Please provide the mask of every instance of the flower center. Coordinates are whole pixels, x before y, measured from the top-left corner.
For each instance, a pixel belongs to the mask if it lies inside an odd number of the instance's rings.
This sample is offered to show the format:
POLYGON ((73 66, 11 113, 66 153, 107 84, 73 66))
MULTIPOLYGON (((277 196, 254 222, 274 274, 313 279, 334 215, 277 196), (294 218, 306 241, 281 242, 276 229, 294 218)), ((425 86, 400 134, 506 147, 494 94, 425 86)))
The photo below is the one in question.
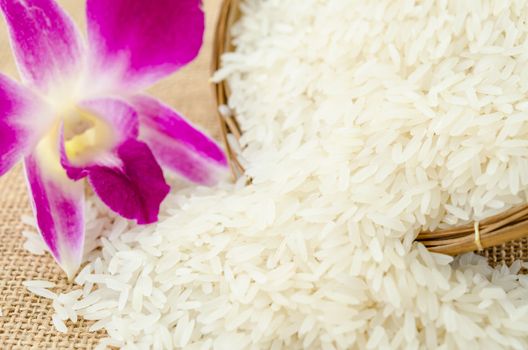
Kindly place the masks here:
POLYGON ((65 150, 69 160, 72 164, 81 165, 111 148, 112 144, 112 130, 107 123, 91 113, 76 107, 72 112, 68 113, 63 119, 64 123, 64 134, 65 150))

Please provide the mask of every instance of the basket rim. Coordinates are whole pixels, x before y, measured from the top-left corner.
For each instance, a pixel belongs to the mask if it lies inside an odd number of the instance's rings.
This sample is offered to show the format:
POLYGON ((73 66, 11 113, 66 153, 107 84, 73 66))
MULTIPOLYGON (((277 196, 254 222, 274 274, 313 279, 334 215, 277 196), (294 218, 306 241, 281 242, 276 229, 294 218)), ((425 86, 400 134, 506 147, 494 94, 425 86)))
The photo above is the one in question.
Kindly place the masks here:
MULTIPOLYGON (((480 221, 476 221, 450 228, 431 231, 422 231, 416 236, 416 241, 420 242, 432 252, 454 255, 475 251, 480 251, 484 249, 499 246, 512 241, 516 241, 528 237, 528 204, 522 204, 480 221)), ((241 0, 222 0, 221 10, 217 21, 212 60, 212 72, 217 71, 221 66, 221 58, 223 54, 233 51, 235 47, 230 30, 231 26, 240 18, 241 12, 239 6, 241 0)), ((234 180, 238 178, 244 174, 245 170, 237 157, 236 153, 230 143, 228 135, 232 135, 237 141, 241 138, 242 132, 234 114, 224 116, 217 107, 217 115, 221 128, 222 140, 225 146, 234 180)), ((213 85, 215 99, 218 107, 228 104, 228 99, 231 93, 227 82, 224 80, 213 85)))
MULTIPOLYGON (((221 58, 224 53, 231 52, 234 48, 231 38, 230 27, 240 17, 239 4, 239 0, 224 0, 222 4, 216 25, 214 38, 212 63, 211 68, 213 73, 220 69, 221 65, 221 58)), ((244 174, 245 170, 237 157, 236 153, 230 144, 228 134, 233 135, 237 141, 241 138, 242 132, 234 115, 223 115, 218 107, 217 109, 217 116, 221 129, 221 137, 226 150, 232 175, 235 180, 244 174)), ((228 98, 230 94, 229 86, 225 80, 213 84, 213 90, 217 107, 228 105, 228 98)))

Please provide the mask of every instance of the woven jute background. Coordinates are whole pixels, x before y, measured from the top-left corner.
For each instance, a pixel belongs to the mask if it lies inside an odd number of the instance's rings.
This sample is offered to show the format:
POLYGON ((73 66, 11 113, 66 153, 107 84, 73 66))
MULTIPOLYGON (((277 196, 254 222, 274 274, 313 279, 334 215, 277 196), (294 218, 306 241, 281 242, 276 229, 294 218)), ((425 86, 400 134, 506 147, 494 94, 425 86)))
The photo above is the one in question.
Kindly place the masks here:
MULTIPOLYGON (((57 286, 56 291, 70 291, 72 287, 49 255, 37 256, 27 253, 23 247, 24 239, 21 232, 26 229, 21 220, 22 215, 31 214, 21 167, 18 166, 0 180, 0 308, 3 314, 0 318, 0 349, 93 349, 101 338, 105 337, 104 332, 90 333, 88 329, 92 322, 80 320, 77 324, 67 323, 69 331, 66 335, 55 331, 51 323, 53 309, 49 300, 33 296, 22 286, 23 280, 40 279, 54 282, 57 286)), ((151 89, 151 93, 176 108, 214 136, 219 136, 219 128, 216 122, 214 101, 208 81, 212 43, 212 36, 220 2, 216 0, 205 0, 204 5, 207 16, 207 29, 206 38, 202 52, 196 61, 172 77, 161 82, 151 89)), ((510 263, 515 259, 528 257, 528 238, 512 245, 488 249, 484 253, 494 265, 503 261, 510 263)), ((4 24, 0 21, 0 70, 17 79, 15 67, 9 48, 4 24)), ((80 26, 84 28, 84 0, 59 0, 80 26)))
MULTIPOLYGON (((52 281, 57 285, 56 292, 69 291, 72 287, 49 255, 37 256, 27 253, 23 247, 25 239, 22 235, 22 231, 29 228, 22 223, 21 216, 25 214, 31 215, 22 168, 18 166, 0 179, 0 308, 3 314, 0 318, 0 349, 93 349, 104 336, 105 332, 91 333, 87 330, 93 322, 81 320, 76 324, 67 323, 69 331, 66 335, 54 330, 51 319, 53 310, 50 300, 34 296, 26 290, 22 283, 26 280, 34 279, 52 281)), ((209 82, 212 36, 220 2, 216 0, 204 0, 204 7, 207 18, 207 31, 203 48, 198 58, 191 64, 169 78, 162 81, 150 89, 150 93, 172 106, 216 138, 219 134, 212 89, 209 82)), ((4 22, 0 19, 0 71, 18 80, 16 67, 11 56, 4 22)), ((85 0, 58 0, 81 28, 85 26, 84 12, 85 0)))

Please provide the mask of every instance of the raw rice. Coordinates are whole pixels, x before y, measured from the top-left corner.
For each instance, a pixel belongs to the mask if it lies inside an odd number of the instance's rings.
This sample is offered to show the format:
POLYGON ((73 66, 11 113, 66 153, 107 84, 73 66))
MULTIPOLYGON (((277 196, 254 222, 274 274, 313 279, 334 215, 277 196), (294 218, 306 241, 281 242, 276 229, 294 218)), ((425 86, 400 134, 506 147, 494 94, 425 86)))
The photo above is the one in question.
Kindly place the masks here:
POLYGON ((55 287, 55 284, 51 282, 47 281, 37 280, 29 280, 23 282, 23 285, 28 288, 45 288, 47 289, 55 287))
POLYGON ((253 183, 246 187, 246 178, 214 188, 191 187, 172 194, 165 204, 159 225, 139 228, 109 216, 106 208, 94 198, 85 208, 88 225, 87 265, 76 278, 83 292, 62 298, 39 284, 27 288, 38 295, 58 299, 53 323, 59 331, 66 331, 62 317, 96 319, 92 331, 103 327, 110 337, 101 344, 145 348, 234 349, 493 348, 528 349, 528 278, 517 274, 527 263, 491 268, 485 258, 470 253, 454 259, 429 252, 413 241, 418 231, 478 220, 527 200, 528 170, 528 106, 528 16, 528 1, 388 0, 370 1, 316 0, 244 0, 242 20, 231 29, 238 49, 223 56, 223 66, 214 79, 228 79, 232 92, 229 105, 220 108, 223 115, 235 112, 243 130, 241 158, 253 183))
POLYGON ((47 289, 39 287, 27 287, 28 291, 38 296, 50 299, 54 299, 57 298, 57 295, 47 289))
POLYGON ((68 330, 65 324, 61 318, 56 314, 52 316, 52 321, 54 326, 56 330, 62 333, 67 333, 68 331, 68 330))

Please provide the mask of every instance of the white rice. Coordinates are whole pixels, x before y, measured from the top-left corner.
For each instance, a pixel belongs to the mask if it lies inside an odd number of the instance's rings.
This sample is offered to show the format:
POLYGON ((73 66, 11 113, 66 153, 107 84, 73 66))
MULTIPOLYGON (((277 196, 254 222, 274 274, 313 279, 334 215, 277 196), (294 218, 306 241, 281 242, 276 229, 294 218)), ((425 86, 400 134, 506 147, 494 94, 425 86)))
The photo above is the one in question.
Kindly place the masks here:
POLYGON ((57 331, 61 332, 62 333, 67 333, 68 331, 68 329, 62 319, 56 314, 52 316, 52 320, 53 324, 57 331))
POLYGON ((23 285, 28 288, 51 288, 55 287, 55 284, 53 282, 38 280, 29 280, 23 282, 23 285))
POLYGON ((52 300, 57 298, 57 295, 51 291, 47 289, 39 287, 27 287, 28 291, 38 296, 50 299, 52 299, 52 300))
POLYGON ((432 253, 413 241, 418 231, 478 220, 527 200, 528 170, 528 48, 528 1, 386 0, 373 1, 313 0, 267 1, 244 0, 242 20, 232 29, 238 50, 223 57, 223 66, 214 79, 227 79, 234 93, 221 111, 224 116, 235 111, 244 131, 242 139, 244 165, 253 184, 246 186, 246 178, 210 189, 195 186, 172 194, 165 203, 159 225, 138 228, 108 216, 106 208, 93 198, 87 207, 88 238, 85 267, 76 278, 83 292, 58 296, 38 281, 28 287, 33 293, 56 300, 53 322, 58 330, 65 331, 64 319, 78 316, 97 321, 90 330, 106 329, 109 338, 101 342, 101 348, 111 345, 133 348, 237 349, 490 348, 528 349, 528 277, 516 275, 527 263, 491 269, 484 258, 469 253, 455 259, 432 253))
POLYGON ((38 235, 38 233, 34 232, 27 231, 23 231, 22 234, 26 239, 23 246, 26 250, 33 254, 38 255, 42 255, 46 253, 47 249, 47 247, 44 242, 38 235))

